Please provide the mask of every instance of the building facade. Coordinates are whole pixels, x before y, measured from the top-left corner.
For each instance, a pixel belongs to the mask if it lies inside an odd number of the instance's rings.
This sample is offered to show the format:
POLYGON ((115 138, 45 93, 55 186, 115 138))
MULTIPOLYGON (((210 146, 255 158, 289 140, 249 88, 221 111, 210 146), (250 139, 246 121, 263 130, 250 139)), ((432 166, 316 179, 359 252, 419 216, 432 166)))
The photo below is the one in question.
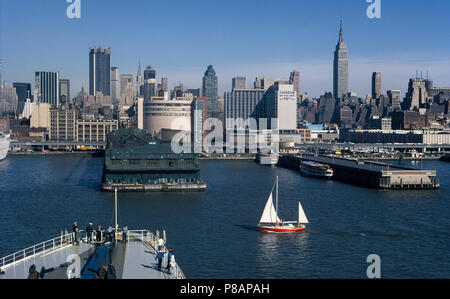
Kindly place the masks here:
POLYGON ((214 69, 212 65, 209 65, 204 75, 202 85, 202 96, 208 98, 208 117, 214 117, 216 114, 221 112, 219 105, 217 101, 218 93, 218 78, 214 69))
POLYGON ((89 95, 94 96, 99 92, 106 96, 111 96, 111 84, 110 86, 111 78, 111 68, 110 63, 111 49, 95 48, 91 48, 89 52, 89 78, 90 82, 89 91, 89 95))
POLYGON ((24 104, 26 103, 27 99, 32 97, 31 84, 29 83, 13 83, 13 86, 16 90, 17 96, 18 98, 17 113, 22 113, 24 108, 24 104))
POLYGON ((381 95, 381 73, 379 72, 374 72, 372 75, 372 98, 374 99, 378 99, 381 95))
POLYGON ((56 108, 60 107, 60 100, 59 95, 60 97, 59 84, 59 72, 35 72, 35 88, 38 96, 37 101, 43 103, 47 103, 56 108))
POLYGON ((107 142, 107 135, 111 132, 113 132, 118 129, 118 120, 99 120, 89 121, 77 120, 77 141, 84 142, 107 142))
POLYGON ((290 73, 289 84, 292 84, 294 87, 294 91, 296 91, 298 96, 299 96, 302 94, 301 83, 301 77, 300 72, 294 70, 290 73))
POLYGON ((262 101, 265 93, 264 89, 246 89, 238 90, 236 89, 230 92, 225 92, 224 97, 224 110, 226 126, 227 130, 234 130, 233 125, 230 120, 242 119, 245 121, 250 118, 258 119, 259 116, 264 114, 265 108, 262 101))
POLYGON ((118 101, 120 99, 119 80, 119 68, 117 67, 112 67, 111 70, 111 100, 114 102, 118 101))
POLYGON ((143 119, 144 117, 143 123, 144 129, 155 137, 162 129, 185 131, 191 131, 191 101, 181 100, 166 100, 160 97, 152 97, 152 99, 143 103, 144 110, 143 119))
POLYGON ((78 115, 76 110, 71 110, 55 108, 50 108, 50 120, 49 141, 77 141, 77 128, 76 124, 78 115))
POLYGON ((234 91, 236 89, 247 89, 247 81, 246 77, 236 77, 232 78, 232 91, 234 91))
POLYGON ((61 104, 64 105, 68 105, 71 103, 70 86, 70 80, 66 79, 60 79, 59 82, 59 93, 60 91, 59 99, 61 104))

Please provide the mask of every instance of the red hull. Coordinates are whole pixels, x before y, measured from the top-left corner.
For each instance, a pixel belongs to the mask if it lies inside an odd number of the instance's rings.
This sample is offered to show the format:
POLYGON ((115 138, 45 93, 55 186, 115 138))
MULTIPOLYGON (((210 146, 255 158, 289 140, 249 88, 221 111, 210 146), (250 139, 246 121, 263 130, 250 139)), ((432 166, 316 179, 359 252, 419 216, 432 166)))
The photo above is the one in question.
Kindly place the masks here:
POLYGON ((305 230, 305 228, 304 226, 300 227, 287 228, 277 227, 271 227, 259 226, 259 229, 262 231, 280 233, 288 233, 297 232, 305 230))

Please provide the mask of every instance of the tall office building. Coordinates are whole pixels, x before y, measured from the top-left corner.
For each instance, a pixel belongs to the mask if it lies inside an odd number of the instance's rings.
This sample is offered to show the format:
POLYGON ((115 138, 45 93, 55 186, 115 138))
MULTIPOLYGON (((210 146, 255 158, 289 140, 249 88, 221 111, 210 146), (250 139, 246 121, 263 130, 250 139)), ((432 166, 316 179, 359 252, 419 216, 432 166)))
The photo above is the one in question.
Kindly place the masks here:
POLYGON ((145 70, 144 71, 144 81, 150 79, 156 79, 156 70, 152 69, 152 67, 151 66, 147 66, 145 70))
POLYGON ((66 79, 61 79, 59 82, 59 89, 60 97, 59 95, 60 103, 63 105, 68 105, 71 103, 70 92, 70 80, 66 79))
POLYGON ((245 89, 247 88, 247 84, 246 77, 236 77, 232 78, 232 90, 239 89, 245 89))
POLYGON ((417 110, 423 107, 427 100, 428 96, 426 85, 426 80, 422 78, 413 78, 409 80, 408 90, 404 99, 403 103, 403 109, 408 110, 417 110))
POLYGON ((152 98, 153 97, 157 95, 157 87, 156 80, 154 79, 147 79, 144 81, 143 90, 143 94, 144 102, 146 102, 152 98))
POLYGON ((343 39, 343 35, 342 20, 341 22, 339 36, 338 44, 336 45, 336 49, 334 53, 334 61, 333 84, 333 94, 336 99, 340 98, 344 95, 348 94, 348 54, 347 47, 343 39))
POLYGON ((119 100, 120 98, 120 90, 118 89, 119 87, 119 68, 117 67, 111 67, 111 98, 113 102, 119 100))
POLYGON ((381 95, 381 73, 379 72, 373 72, 372 77, 372 98, 374 99, 378 99, 381 95))
POLYGON ((141 96, 142 94, 142 87, 144 83, 144 80, 142 74, 141 65, 139 62, 138 73, 137 71, 136 82, 136 90, 137 96, 141 96))
POLYGON ((274 82, 283 81, 285 80, 282 78, 277 78, 261 77, 257 77, 254 83, 254 88, 259 89, 263 89, 266 91, 273 85, 276 83, 274 82))
POLYGON ((387 94, 390 100, 390 104, 393 110, 401 110, 401 91, 399 90, 389 90, 388 89, 387 94))
POLYGON ((120 92, 121 96, 122 96, 127 88, 127 86, 133 86, 133 74, 121 74, 120 77, 120 92))
POLYGON ((17 113, 22 113, 24 108, 25 103, 29 97, 31 99, 32 94, 31 89, 31 84, 29 83, 13 83, 13 88, 17 89, 16 90, 17 96, 18 98, 17 113))
POLYGON ((3 98, 3 94, 2 91, 3 87, 2 74, 2 59, 0 59, 0 100, 4 99, 3 98))
POLYGON ((168 86, 168 78, 164 77, 162 78, 161 79, 161 88, 164 92, 168 92, 169 91, 168 86))
POLYGON ((271 122, 267 125, 271 129, 277 129, 281 131, 292 131, 297 129, 297 94, 292 85, 281 82, 277 82, 269 88, 264 96, 265 108, 265 117, 268 119, 275 119, 276 123, 276 128, 273 128, 271 122))
POLYGON ((293 90, 297 92, 297 96, 299 96, 302 94, 301 87, 301 77, 300 72, 294 70, 290 73, 289 84, 292 84, 294 88, 295 89, 293 90))
MULTIPOLYGON (((262 102, 265 93, 264 89, 251 89, 239 90, 237 89, 230 92, 225 92, 224 97, 224 106, 225 120, 231 119, 233 120, 238 119, 242 119, 245 121, 251 118, 258 119, 258 117, 264 115, 264 108, 262 102)), ((227 122, 225 125, 227 130, 234 130, 233 125, 227 122)))
POLYGON ((89 76, 90 83, 89 90, 89 95, 94 96, 100 91, 105 96, 111 96, 111 86, 110 88, 111 78, 110 72, 111 70, 110 63, 111 49, 91 48, 89 54, 89 69, 90 67, 89 76))
POLYGON ((208 117, 213 117, 220 113, 220 108, 217 100, 218 92, 218 78, 214 69, 212 65, 209 65, 205 73, 203 78, 202 91, 202 96, 208 98, 208 117))
POLYGON ((17 90, 13 87, 8 87, 6 83, 4 83, 2 87, 2 96, 0 99, 0 114, 3 113, 17 113, 18 99, 16 91, 17 90))
POLYGON ((59 72, 35 72, 35 87, 38 98, 34 100, 41 103, 47 103, 52 105, 50 106, 57 108, 60 106, 59 95, 60 95, 59 88, 59 72))

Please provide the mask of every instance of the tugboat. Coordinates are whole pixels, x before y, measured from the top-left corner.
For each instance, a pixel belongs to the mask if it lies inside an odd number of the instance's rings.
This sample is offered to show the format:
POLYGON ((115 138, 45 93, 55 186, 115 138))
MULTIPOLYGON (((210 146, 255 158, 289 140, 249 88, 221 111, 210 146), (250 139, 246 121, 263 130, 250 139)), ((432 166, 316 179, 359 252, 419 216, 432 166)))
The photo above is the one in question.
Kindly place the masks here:
POLYGON ((305 230, 306 228, 305 224, 309 223, 309 222, 303 210, 301 203, 299 201, 298 208, 298 221, 282 221, 278 216, 278 183, 279 179, 277 178, 275 184, 273 187, 267 202, 260 221, 258 227, 261 231, 265 232, 278 233, 290 233, 299 232, 305 230), (276 204, 274 208, 273 201, 273 196, 272 196, 274 188, 276 188, 276 204))

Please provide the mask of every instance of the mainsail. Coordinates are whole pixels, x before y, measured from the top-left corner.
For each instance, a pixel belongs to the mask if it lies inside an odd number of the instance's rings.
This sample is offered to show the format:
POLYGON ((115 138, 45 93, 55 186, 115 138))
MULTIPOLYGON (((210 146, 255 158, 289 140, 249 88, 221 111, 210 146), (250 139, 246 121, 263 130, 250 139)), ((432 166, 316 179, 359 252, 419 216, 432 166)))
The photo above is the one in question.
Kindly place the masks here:
POLYGON ((267 202, 263 213, 261 218, 260 223, 273 223, 280 222, 282 221, 278 218, 277 213, 273 204, 273 200, 272 193, 271 193, 267 202))
POLYGON ((299 201, 299 218, 298 222, 304 224, 310 223, 309 222, 306 216, 302 207, 301 203, 299 201))

